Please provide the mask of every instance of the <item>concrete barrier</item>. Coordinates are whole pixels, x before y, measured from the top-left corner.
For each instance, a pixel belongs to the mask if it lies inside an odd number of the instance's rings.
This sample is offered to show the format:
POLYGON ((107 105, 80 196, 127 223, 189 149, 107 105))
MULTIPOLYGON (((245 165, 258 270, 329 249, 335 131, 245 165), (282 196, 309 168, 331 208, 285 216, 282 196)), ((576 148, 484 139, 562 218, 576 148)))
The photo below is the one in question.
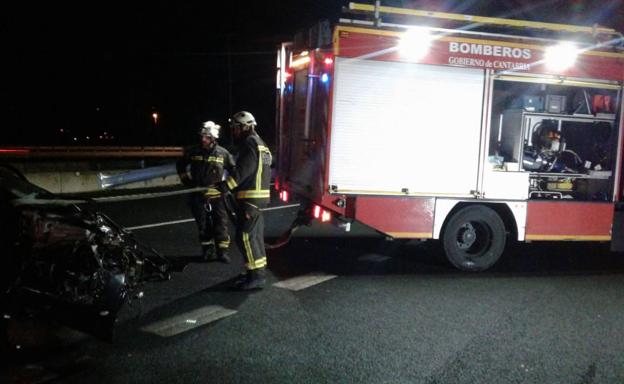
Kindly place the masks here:
MULTIPOLYGON (((75 171, 76 172, 63 171, 59 172, 49 171, 40 172, 34 171, 28 171, 24 174, 30 182, 53 193, 75 193, 101 191, 98 180, 100 171, 75 171)), ((121 186, 114 189, 128 189, 147 188, 169 186, 180 184, 180 178, 176 175, 165 176, 145 181, 133 183, 121 186)), ((127 170, 116 170, 112 171, 101 171, 106 174, 112 174, 125 172, 127 170)))
MULTIPOLYGON (((12 161, 8 163, 23 173, 30 182, 53 193, 77 193, 102 191, 99 182, 99 174, 113 175, 139 169, 167 164, 173 164, 171 159, 110 159, 92 160, 68 159, 32 160, 12 161)), ((129 184, 110 189, 128 189, 151 188, 178 185, 181 181, 176 174, 144 181, 129 184)))

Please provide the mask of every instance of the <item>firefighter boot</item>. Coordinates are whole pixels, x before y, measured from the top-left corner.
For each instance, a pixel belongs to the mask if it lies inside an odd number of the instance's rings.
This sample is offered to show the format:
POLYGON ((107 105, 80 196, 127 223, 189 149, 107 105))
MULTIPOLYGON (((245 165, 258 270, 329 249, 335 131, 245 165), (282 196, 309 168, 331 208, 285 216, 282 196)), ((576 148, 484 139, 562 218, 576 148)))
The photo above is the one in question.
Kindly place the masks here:
POLYGON ((202 245, 202 257, 204 261, 216 261, 217 259, 217 253, 214 244, 205 244, 207 245, 202 245))
POLYGON ((245 291, 253 290, 262 289, 266 283, 265 268, 261 268, 259 269, 251 270, 247 272, 244 279, 240 279, 242 280, 234 287, 238 290, 245 291))
POLYGON ((217 253, 217 260, 223 263, 228 264, 232 261, 231 260, 228 254, 228 251, 224 249, 219 249, 219 251, 217 253))

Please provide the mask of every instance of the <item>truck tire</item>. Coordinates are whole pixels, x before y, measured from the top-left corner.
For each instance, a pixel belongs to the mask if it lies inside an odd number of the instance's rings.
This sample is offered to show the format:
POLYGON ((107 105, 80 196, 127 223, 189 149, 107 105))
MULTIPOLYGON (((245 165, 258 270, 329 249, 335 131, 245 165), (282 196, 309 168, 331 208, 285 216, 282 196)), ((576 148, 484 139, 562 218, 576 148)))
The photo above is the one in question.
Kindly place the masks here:
POLYGON ((504 223, 496 211, 484 205, 473 205, 461 209, 452 216, 446 225, 442 236, 443 248, 448 259, 457 269, 475 272, 487 270, 499 260, 504 250, 506 241, 506 232, 504 223))

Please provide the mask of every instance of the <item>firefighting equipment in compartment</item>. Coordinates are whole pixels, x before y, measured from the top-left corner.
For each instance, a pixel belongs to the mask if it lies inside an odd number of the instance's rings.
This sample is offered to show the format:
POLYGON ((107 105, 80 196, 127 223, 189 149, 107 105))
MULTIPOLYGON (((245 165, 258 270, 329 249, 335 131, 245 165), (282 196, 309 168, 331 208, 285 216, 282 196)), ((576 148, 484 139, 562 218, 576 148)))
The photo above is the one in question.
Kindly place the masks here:
POLYGON ((220 125, 216 124, 212 121, 207 121, 205 122, 204 122, 199 132, 200 136, 209 136, 215 139, 219 139, 220 125))
POLYGON ((547 190, 569 191, 573 190, 573 183, 571 180, 567 179, 565 180, 551 181, 547 182, 547 190))
POLYGON ((244 111, 239 112, 235 113, 230 121, 231 125, 237 126, 248 127, 256 127, 257 125, 256 121, 254 117, 250 112, 244 111))
POLYGON ((544 108, 544 99, 542 96, 530 95, 525 95, 515 101, 516 104, 519 104, 520 107, 526 111, 537 112, 543 112, 544 108))
POLYGON ((607 123, 596 123, 592 129, 592 134, 591 139, 588 144, 589 152, 585 159, 587 164, 586 168, 595 170, 597 171, 610 169, 610 165, 612 161, 610 146, 610 139, 613 130, 611 125, 607 123))
POLYGON ((559 95, 546 95, 546 112, 550 113, 554 113, 558 114, 565 113, 566 109, 566 97, 559 95))
POLYGON ((525 147, 523 155, 523 169, 528 170, 542 172, 571 173, 575 173, 582 169, 584 164, 578 154, 571 150, 567 150, 565 141, 560 131, 558 131, 556 121, 552 120, 544 120, 536 126, 533 132, 531 141, 532 145, 525 147))
POLYGON ((557 126, 557 122, 553 120, 543 120, 536 128, 533 132, 532 137, 532 143, 541 151, 550 151, 557 152, 563 149, 561 132, 558 131, 557 126))
POLYGON ((607 95, 594 95, 592 101, 592 113, 613 113, 612 100, 611 96, 607 95))
POLYGON ((535 150, 534 148, 525 148, 523 160, 523 169, 528 170, 542 172, 569 173, 577 173, 583 168, 583 162, 579 156, 573 150, 565 150, 557 152, 546 150, 540 152, 535 150))

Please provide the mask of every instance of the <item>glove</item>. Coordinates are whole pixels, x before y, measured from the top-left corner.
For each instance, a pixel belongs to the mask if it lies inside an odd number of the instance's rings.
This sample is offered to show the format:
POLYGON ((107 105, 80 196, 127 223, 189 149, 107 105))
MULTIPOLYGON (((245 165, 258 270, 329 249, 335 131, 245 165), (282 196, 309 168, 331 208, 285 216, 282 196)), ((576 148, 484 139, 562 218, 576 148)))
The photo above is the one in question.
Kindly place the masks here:
POLYGON ((225 194, 229 192, 230 190, 228 187, 226 182, 225 181, 221 181, 216 185, 216 189, 222 194, 225 194))
POLYGON ((181 182, 184 186, 191 187, 193 186, 193 184, 188 174, 187 173, 183 173, 179 175, 179 177, 181 182))

